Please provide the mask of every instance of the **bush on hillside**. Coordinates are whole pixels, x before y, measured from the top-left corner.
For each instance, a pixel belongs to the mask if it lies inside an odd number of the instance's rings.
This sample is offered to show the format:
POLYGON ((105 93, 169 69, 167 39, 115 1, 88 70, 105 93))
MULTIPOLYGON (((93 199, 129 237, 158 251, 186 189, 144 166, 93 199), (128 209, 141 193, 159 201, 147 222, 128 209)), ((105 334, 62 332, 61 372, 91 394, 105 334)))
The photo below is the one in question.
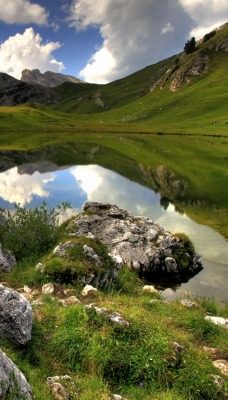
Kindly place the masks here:
POLYGON ((211 38, 216 35, 216 31, 214 30, 206 34, 205 35, 203 38, 203 42, 205 42, 209 40, 211 38))
POLYGON ((41 206, 33 209, 26 209, 18 204, 15 205, 15 212, 10 212, 4 209, 0 209, 0 212, 6 217, 0 225, 0 242, 4 248, 12 251, 18 260, 24 257, 28 257, 33 255, 36 256, 47 251, 55 244, 58 239, 59 234, 58 225, 58 217, 60 213, 66 210, 71 205, 68 203, 63 203, 59 206, 48 211, 46 207, 47 203, 43 202, 41 206))
POLYGON ((184 48, 184 52, 187 54, 193 53, 196 49, 196 44, 195 37, 192 37, 191 39, 186 42, 184 48))

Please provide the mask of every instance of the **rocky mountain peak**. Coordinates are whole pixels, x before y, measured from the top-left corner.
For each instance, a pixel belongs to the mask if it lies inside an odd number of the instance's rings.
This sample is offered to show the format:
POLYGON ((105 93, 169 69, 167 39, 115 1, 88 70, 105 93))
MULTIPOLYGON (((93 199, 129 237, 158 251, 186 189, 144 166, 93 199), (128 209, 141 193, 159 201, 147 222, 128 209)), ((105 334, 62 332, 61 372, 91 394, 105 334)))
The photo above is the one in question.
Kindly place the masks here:
POLYGON ((81 83, 84 82, 75 77, 68 75, 57 73, 50 71, 46 71, 44 74, 39 71, 39 69, 35 69, 31 70, 25 68, 22 72, 21 81, 31 84, 38 84, 42 86, 49 87, 54 87, 60 85, 65 82, 77 83, 81 83))

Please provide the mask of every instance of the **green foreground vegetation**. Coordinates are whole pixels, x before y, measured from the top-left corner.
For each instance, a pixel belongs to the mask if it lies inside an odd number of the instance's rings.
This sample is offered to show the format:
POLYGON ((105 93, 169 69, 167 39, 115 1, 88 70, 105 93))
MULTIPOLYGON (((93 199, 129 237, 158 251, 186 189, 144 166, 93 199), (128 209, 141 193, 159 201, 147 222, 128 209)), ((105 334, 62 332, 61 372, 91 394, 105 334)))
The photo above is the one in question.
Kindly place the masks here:
MULTIPOLYGON (((14 242, 22 244, 21 251, 17 251, 18 267, 9 273, 0 273, 0 280, 6 282, 7 286, 17 289, 26 285, 37 292, 36 299, 43 304, 33 306, 34 316, 32 338, 26 346, 14 347, 6 341, 0 341, 1 348, 23 372, 32 387, 34 399, 41 400, 55 400, 46 381, 48 376, 70 375, 78 390, 70 393, 69 400, 108 400, 111 393, 117 393, 131 400, 204 400, 208 399, 225 400, 227 388, 226 379, 212 363, 214 357, 224 359, 228 357, 226 329, 215 325, 205 319, 206 314, 228 317, 227 303, 218 305, 211 299, 194 299, 198 305, 191 308, 184 307, 180 301, 168 303, 161 300, 158 294, 149 294, 142 291, 144 283, 132 272, 123 267, 115 283, 105 291, 100 290, 94 295, 85 297, 81 295, 82 286, 77 278, 96 267, 87 259, 82 257, 82 248, 84 243, 93 246, 102 260, 103 265, 106 269, 111 261, 104 246, 98 241, 82 237, 75 239, 76 247, 69 249, 66 260, 62 260, 51 252, 57 242, 70 240, 67 234, 67 222, 53 231, 53 211, 47 212, 45 206, 33 212, 17 209, 17 221, 12 220, 3 224, 0 234, 0 240, 13 250, 14 242), (98 307, 105 307, 111 312, 119 312, 130 326, 114 324, 105 315, 97 315, 94 310, 84 307, 93 302, 98 307), (75 295, 82 302, 64 307, 59 301, 62 289, 70 289, 69 295, 75 295), (58 294, 54 296, 41 294, 41 285, 48 282, 58 283, 58 294), (46 234, 46 246, 40 246, 40 242, 37 238, 37 232, 46 234), (42 262, 46 267, 43 273, 34 268, 37 262, 42 262), (214 375, 222 377, 222 383, 219 387, 215 383, 214 375), (204 347, 217 348, 212 356, 204 347), (28 233, 31 241, 25 249, 25 239, 28 233), (181 347, 176 351, 177 344, 181 347)), ((8 400, 10 395, 3 400, 8 400)))

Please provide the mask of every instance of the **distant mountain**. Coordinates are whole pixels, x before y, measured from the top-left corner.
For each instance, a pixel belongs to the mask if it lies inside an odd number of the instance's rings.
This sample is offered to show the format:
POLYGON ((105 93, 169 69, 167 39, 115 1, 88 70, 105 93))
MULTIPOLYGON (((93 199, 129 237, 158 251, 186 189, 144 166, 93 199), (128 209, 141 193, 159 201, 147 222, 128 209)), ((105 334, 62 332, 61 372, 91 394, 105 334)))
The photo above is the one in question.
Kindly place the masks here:
POLYGON ((53 72, 52 71, 48 71, 43 74, 38 70, 40 69, 34 69, 32 70, 26 69, 22 71, 21 81, 31 84, 38 84, 42 86, 49 87, 55 87, 60 85, 65 82, 78 83, 84 83, 81 80, 72 76, 53 72))
POLYGON ((13 77, 5 73, 0 73, 0 90, 3 90, 10 87, 17 85, 20 81, 19 81, 13 77))
POLYGON ((26 103, 31 103, 52 104, 60 100, 61 96, 54 92, 49 88, 44 87, 39 85, 32 85, 21 81, 16 79, 5 73, 0 73, 0 106, 13 106, 26 103))

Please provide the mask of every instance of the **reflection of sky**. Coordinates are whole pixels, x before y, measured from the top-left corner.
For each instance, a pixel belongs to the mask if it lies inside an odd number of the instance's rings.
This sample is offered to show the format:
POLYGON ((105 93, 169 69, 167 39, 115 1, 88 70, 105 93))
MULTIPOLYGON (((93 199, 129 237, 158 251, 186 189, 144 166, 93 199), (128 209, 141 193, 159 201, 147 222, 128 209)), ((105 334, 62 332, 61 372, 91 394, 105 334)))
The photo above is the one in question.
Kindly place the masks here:
POLYGON ((47 183, 54 180, 54 173, 46 173, 41 175, 40 173, 36 172, 32 175, 22 175, 18 174, 17 167, 15 167, 5 172, 0 174, 0 191, 1 197, 4 202, 13 203, 20 203, 21 207, 31 202, 36 196, 47 199, 50 193, 44 188, 47 183))
POLYGON ((36 172, 32 175, 19 175, 16 167, 0 174, 0 206, 11 210, 15 202, 31 207, 39 206, 43 201, 47 201, 48 207, 52 208, 65 201, 71 202, 73 212, 81 210, 85 200, 112 203, 129 210, 135 215, 145 215, 171 232, 184 232, 191 238, 197 251, 203 255, 204 270, 181 288, 202 295, 215 295, 226 299, 227 277, 226 272, 228 263, 227 242, 217 233, 206 226, 197 224, 185 215, 178 214, 171 203, 166 211, 160 206, 160 196, 152 191, 113 172, 95 165, 76 166, 63 170, 41 174, 36 172))

